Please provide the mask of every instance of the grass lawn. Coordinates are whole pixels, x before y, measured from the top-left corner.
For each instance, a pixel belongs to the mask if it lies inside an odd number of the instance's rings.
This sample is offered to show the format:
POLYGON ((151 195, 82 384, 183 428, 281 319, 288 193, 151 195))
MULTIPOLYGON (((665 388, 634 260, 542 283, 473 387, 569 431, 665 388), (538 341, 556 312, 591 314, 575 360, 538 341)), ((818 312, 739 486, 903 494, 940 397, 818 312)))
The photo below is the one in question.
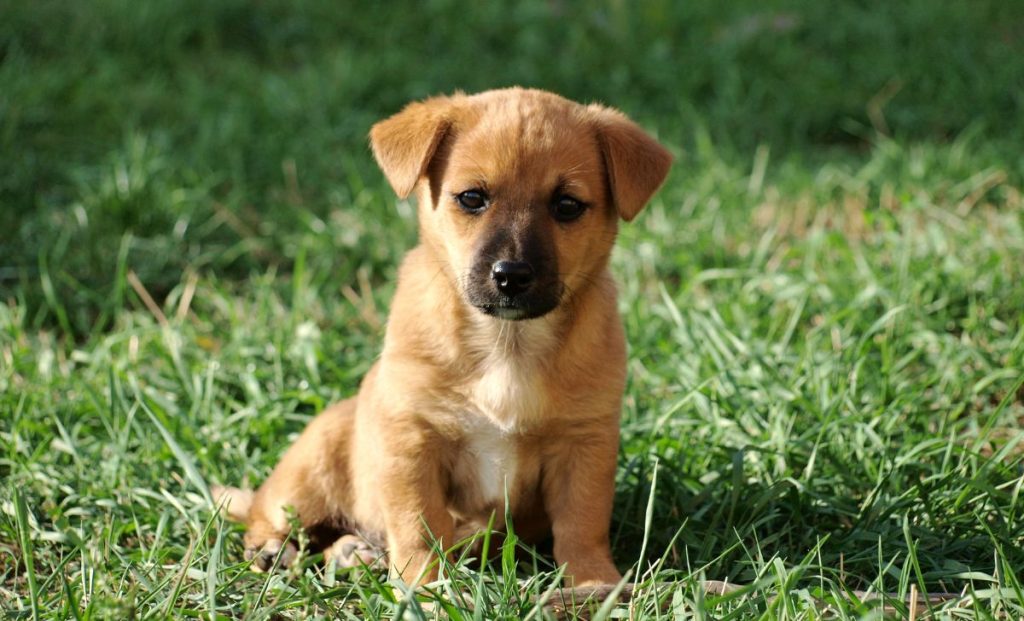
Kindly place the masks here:
POLYGON ((242 559, 241 529, 211 514, 207 483, 258 484, 310 417, 329 402, 351 394, 379 350, 398 260, 415 242, 414 206, 395 200, 365 145, 368 126, 413 98, 522 83, 621 107, 679 156, 666 187, 633 224, 623 227, 613 261, 631 350, 613 528, 615 559, 638 589, 632 603, 591 608, 594 618, 878 618, 884 602, 852 593, 888 594, 886 614, 907 615, 910 590, 958 596, 915 609, 942 618, 1022 618, 1024 602, 1024 4, 1000 0, 875 2, 531 1, 500 9, 497 3, 195 0, 0 2, 0 613, 11 619, 245 618, 543 619, 553 613, 539 603, 560 580, 548 557, 515 561, 512 547, 480 572, 459 560, 432 594, 402 594, 373 573, 330 573, 311 555, 286 573, 254 574, 242 559), (748 585, 724 596, 705 593, 702 579, 748 585))

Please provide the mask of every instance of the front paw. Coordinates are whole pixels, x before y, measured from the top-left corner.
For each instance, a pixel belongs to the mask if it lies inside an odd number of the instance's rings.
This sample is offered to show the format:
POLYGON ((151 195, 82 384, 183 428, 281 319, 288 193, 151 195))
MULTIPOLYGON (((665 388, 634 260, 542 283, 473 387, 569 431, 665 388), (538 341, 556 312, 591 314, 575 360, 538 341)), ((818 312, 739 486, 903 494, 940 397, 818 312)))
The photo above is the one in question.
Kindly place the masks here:
POLYGON ((597 561, 595 562, 570 564, 567 568, 565 583, 567 587, 582 589, 600 589, 606 587, 615 587, 623 578, 614 565, 609 562, 597 561))
POLYGON ((261 545, 247 545, 244 554, 245 559, 252 562, 251 567, 252 571, 260 573, 271 570, 275 566, 284 568, 290 566, 297 556, 297 550, 294 544, 290 542, 283 542, 278 539, 268 539, 261 545))
POLYGON ((324 550, 324 562, 329 563, 334 562, 339 569, 363 567, 377 568, 386 566, 387 560, 385 552, 359 536, 352 534, 347 534, 342 536, 329 547, 324 550))

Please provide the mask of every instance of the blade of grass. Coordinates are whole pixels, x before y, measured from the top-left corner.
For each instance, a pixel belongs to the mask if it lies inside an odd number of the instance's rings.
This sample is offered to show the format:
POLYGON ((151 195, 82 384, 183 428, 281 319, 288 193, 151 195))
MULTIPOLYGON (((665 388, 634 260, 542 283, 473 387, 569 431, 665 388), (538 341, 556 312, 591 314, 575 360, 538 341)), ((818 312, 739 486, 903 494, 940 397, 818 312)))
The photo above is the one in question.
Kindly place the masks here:
POLYGON ((160 434, 183 470, 187 479, 194 485, 207 502, 209 506, 213 506, 213 500, 206 482, 196 467, 194 462, 188 453, 182 448, 148 404, 137 385, 133 382, 132 387, 137 403, 140 405, 160 434))
POLYGON ((34 548, 30 522, 28 516, 28 511, 24 496, 20 489, 14 489, 15 515, 19 538, 19 545, 21 549, 22 562, 24 566, 32 617, 33 621, 38 621, 40 615, 38 586, 36 582, 34 548))

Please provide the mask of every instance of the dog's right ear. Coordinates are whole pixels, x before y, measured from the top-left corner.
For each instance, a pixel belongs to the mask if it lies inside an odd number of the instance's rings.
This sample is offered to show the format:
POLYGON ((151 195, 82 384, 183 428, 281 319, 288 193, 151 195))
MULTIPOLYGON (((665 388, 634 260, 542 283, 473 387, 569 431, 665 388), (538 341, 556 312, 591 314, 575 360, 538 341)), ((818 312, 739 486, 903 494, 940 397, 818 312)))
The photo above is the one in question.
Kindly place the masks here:
POLYGON ((451 97, 436 97, 424 101, 410 104, 397 114, 375 124, 370 130, 370 141, 374 156, 396 194, 401 198, 405 198, 412 192, 420 178, 425 174, 431 159, 451 127, 449 113, 451 109, 451 97))

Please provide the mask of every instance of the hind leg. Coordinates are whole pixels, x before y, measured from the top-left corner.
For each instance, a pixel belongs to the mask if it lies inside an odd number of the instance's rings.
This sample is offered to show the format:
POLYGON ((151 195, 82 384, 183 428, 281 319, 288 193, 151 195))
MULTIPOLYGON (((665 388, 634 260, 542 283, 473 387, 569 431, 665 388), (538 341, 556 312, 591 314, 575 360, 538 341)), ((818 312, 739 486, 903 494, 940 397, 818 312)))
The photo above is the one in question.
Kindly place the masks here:
POLYGON ((277 561, 283 566, 290 564, 296 556, 295 545, 287 539, 290 533, 289 512, 290 507, 303 529, 325 524, 341 524, 347 521, 352 496, 349 457, 355 405, 353 398, 329 407, 312 421, 284 455, 270 476, 255 493, 246 519, 247 529, 245 536, 246 559, 253 561, 253 569, 266 571, 277 561))

